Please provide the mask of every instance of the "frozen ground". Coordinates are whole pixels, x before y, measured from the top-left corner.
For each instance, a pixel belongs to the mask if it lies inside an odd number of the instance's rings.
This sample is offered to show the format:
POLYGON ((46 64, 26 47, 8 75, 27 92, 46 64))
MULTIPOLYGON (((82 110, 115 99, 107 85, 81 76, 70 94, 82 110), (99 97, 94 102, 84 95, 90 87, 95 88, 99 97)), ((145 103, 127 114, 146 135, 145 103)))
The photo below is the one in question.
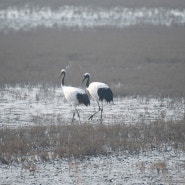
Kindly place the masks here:
MULTIPOLYGON (((44 185, 49 184, 93 184, 123 184, 127 185, 161 184, 165 185, 172 184, 185 184, 185 153, 180 150, 176 150, 169 146, 165 146, 160 148, 135 154, 129 154, 128 151, 115 153, 110 152, 107 156, 90 157, 82 159, 61 159, 42 162, 35 156, 25 156, 25 161, 18 163, 14 163, 10 165, 0 164, 0 184, 40 184, 44 185)), ((64 100, 59 87, 53 88, 38 86, 14 86, 16 87, 6 86, 0 90, 0 125, 2 128, 7 126, 12 127, 42 124, 56 124, 59 122, 63 123, 71 119, 72 113, 68 104, 64 100)), ((104 111, 104 123, 109 124, 113 124, 119 122, 131 123, 136 124, 141 121, 149 122, 158 119, 171 120, 179 120, 184 119, 184 99, 160 99, 152 98, 130 97, 120 98, 116 96, 114 104, 106 105, 104 111)), ((87 122, 87 118, 97 105, 92 101, 92 105, 88 108, 81 106, 80 111, 82 118, 82 123, 87 122)), ((98 117, 88 123, 96 124, 100 121, 98 117)))
POLYGON ((163 185, 176 184, 185 184, 185 153, 181 153, 180 151, 175 151, 169 148, 164 151, 153 151, 144 153, 137 155, 122 154, 106 156, 92 157, 84 160, 70 159, 57 160, 48 162, 42 163, 36 160, 31 162, 27 162, 23 164, 15 164, 11 166, 3 165, 0 166, 0 184, 40 184, 44 185, 49 184, 81 184, 93 184, 91 185, 100 184, 109 184, 140 185, 159 184, 163 185))
POLYGON ((122 28, 124 27, 141 24, 162 25, 166 26, 177 25, 184 25, 185 21, 185 10, 172 9, 158 8, 146 8, 144 7, 140 8, 136 8, 116 7, 106 8, 82 6, 64 6, 60 7, 56 10, 53 10, 49 7, 44 7, 40 8, 36 7, 33 7, 29 5, 25 5, 25 7, 21 8, 14 7, 10 7, 6 9, 0 9, 0 19, 1 23, 0 26, 0 30, 8 29, 15 30, 27 30, 43 26, 47 28, 51 28, 55 27, 59 28, 66 27, 91 28, 95 27, 110 26, 122 28))
MULTIPOLYGON (((13 87, 8 86, 1 88, 0 95, 0 127, 14 127, 21 126, 36 125, 40 124, 42 125, 63 123, 70 122, 72 117, 72 109, 63 97, 62 93, 61 88, 55 87, 57 88, 38 86, 23 86, 25 87, 17 86, 13 87)), ((140 122, 150 122, 158 119, 169 120, 180 120, 184 119, 185 103, 183 98, 177 99, 163 98, 159 99, 155 98, 133 97, 114 97, 114 104, 104 104, 104 109, 103 122, 107 124, 120 123, 129 123, 134 124, 140 122)), ((99 114, 93 120, 88 121, 88 118, 97 108, 96 102, 91 101, 91 106, 87 107, 83 106, 78 107, 81 117, 82 124, 87 123, 94 124, 99 123, 99 114)))

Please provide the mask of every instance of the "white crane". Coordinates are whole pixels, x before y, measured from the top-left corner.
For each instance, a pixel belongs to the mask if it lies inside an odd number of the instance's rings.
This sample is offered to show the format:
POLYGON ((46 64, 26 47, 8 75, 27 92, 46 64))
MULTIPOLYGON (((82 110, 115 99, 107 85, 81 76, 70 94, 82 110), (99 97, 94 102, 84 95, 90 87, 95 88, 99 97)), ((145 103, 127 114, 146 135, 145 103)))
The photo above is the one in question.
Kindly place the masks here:
POLYGON ((88 118, 91 119, 92 119, 94 115, 98 113, 100 110, 101 112, 101 124, 102 122, 103 103, 103 100, 104 100, 108 103, 112 101, 113 101, 113 94, 110 88, 107 84, 100 82, 93 82, 89 84, 90 79, 90 75, 89 73, 85 73, 84 75, 84 79, 82 80, 82 84, 86 79, 86 88, 89 93, 93 99, 97 102, 99 109, 98 111, 97 111, 88 118), (100 107, 99 101, 101 101, 102 103, 102 107, 100 107))
POLYGON ((74 114, 73 112, 72 123, 74 120, 75 113, 76 111, 79 118, 79 122, 81 123, 80 119, 80 115, 76 107, 80 104, 83 104, 87 106, 90 105, 90 101, 88 96, 86 92, 85 91, 85 90, 78 88, 69 86, 65 86, 64 84, 65 74, 66 76, 66 71, 67 70, 63 69, 62 68, 61 73, 59 77, 60 79, 62 76, 62 81, 61 85, 63 92, 64 95, 69 104, 74 108, 74 114))

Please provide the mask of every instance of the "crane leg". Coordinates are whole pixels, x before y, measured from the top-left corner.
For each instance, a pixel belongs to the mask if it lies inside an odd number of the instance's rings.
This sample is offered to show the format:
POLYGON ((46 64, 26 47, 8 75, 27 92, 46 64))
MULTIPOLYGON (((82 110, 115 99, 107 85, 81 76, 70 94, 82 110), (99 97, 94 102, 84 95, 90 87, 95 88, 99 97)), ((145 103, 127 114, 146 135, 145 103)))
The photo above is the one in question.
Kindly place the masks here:
POLYGON ((101 117, 100 122, 102 125, 103 121, 102 117, 103 109, 103 102, 102 100, 102 104, 101 113, 101 117))
MULTIPOLYGON (((99 110, 92 114, 88 119, 88 120, 92 120, 92 119, 94 116, 95 115, 99 112, 101 111, 102 112, 103 110, 104 109, 100 107, 99 102, 98 104, 99 110)), ((101 114, 102 114, 103 113, 101 113, 101 114)))
POLYGON ((73 123, 75 115, 75 111, 73 114, 72 120, 72 124, 73 123))
POLYGON ((75 108, 76 111, 79 119, 79 123, 81 124, 80 115, 77 109, 75 108))
POLYGON ((91 119, 95 116, 93 115, 96 115, 101 109, 97 111, 91 115, 88 119, 89 120, 93 120, 91 119))

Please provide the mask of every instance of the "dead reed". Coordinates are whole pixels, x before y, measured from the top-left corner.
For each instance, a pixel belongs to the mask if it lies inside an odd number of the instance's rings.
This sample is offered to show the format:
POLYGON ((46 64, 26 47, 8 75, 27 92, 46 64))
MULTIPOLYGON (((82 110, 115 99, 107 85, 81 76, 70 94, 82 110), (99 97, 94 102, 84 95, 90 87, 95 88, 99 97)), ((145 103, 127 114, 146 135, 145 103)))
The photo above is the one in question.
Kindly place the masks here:
POLYGON ((169 145, 176 150, 185 150, 185 122, 181 121, 176 123, 170 121, 169 122, 158 121, 150 124, 125 125, 127 124, 103 125, 92 125, 88 124, 80 125, 63 125, 41 126, 33 126, 15 129, 6 128, 0 129, 0 162, 6 164, 10 164, 13 162, 17 162, 24 161, 26 157, 30 156, 33 157, 38 158, 43 161, 61 158, 68 158, 72 157, 79 158, 86 156, 108 155, 110 153, 118 151, 126 151, 132 154, 136 154, 142 151, 147 151, 155 149, 164 151, 169 145))

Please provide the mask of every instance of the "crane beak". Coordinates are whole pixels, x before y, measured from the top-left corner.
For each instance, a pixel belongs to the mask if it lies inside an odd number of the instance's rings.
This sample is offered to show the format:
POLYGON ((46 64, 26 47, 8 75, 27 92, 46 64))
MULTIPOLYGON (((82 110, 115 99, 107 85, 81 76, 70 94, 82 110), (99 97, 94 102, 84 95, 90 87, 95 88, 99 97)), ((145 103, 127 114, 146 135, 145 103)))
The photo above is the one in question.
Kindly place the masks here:
POLYGON ((84 82, 86 78, 84 77, 81 83, 82 85, 83 83, 84 82))
POLYGON ((58 79, 60 79, 62 75, 62 71, 58 77, 58 79))

